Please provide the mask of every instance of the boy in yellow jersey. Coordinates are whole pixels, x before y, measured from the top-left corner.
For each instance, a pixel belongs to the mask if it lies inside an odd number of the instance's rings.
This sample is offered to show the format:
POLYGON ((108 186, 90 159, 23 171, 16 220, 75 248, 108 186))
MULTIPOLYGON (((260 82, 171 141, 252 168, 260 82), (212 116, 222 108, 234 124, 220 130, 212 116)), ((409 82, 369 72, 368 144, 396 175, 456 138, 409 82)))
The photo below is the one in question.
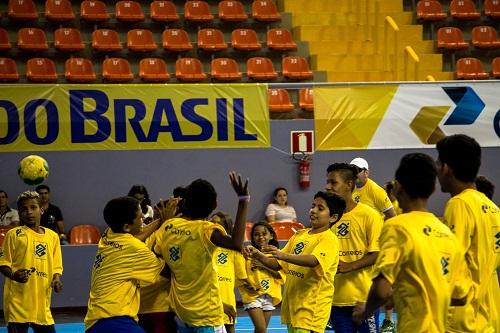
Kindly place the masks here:
POLYGON ((375 310, 388 301, 392 294, 398 315, 397 333, 412 333, 416 332, 439 333, 444 332, 448 309, 453 298, 464 304, 469 292, 473 293, 472 282, 467 276, 467 269, 460 245, 451 231, 427 210, 427 202, 435 187, 437 171, 433 160, 425 154, 416 153, 404 156, 396 172, 395 193, 403 210, 403 214, 390 219, 384 224, 380 240, 381 249, 375 265, 374 278, 366 305, 359 303, 353 314, 355 321, 360 322, 375 310))
POLYGON ((281 309, 281 322, 287 325, 289 333, 323 332, 328 320, 334 292, 334 281, 339 259, 339 250, 336 237, 330 230, 331 225, 339 220, 345 208, 345 202, 341 197, 333 193, 319 192, 315 195, 309 214, 311 228, 302 229, 295 234, 281 251, 272 245, 264 246, 261 252, 251 246, 245 248, 245 255, 254 258, 273 270, 283 269, 287 275, 281 309), (267 255, 272 254, 272 259, 267 255))
POLYGON ((343 163, 334 163, 327 168, 327 183, 325 188, 328 192, 337 194, 345 200, 346 208, 341 219, 333 225, 331 229, 336 235, 339 241, 339 265, 335 282, 335 290, 331 318, 332 326, 336 333, 368 332, 373 333, 377 332, 376 322, 373 315, 360 325, 355 324, 352 319, 352 312, 357 302, 365 302, 368 296, 369 287, 371 282, 371 269, 376 260, 379 249, 379 237, 383 222, 380 214, 369 206, 362 203, 357 203, 353 200, 352 191, 354 190, 358 168, 354 165, 343 163))
POLYGON ((206 220, 217 204, 217 193, 210 183, 201 179, 195 180, 187 187, 182 209, 182 217, 170 219, 161 242, 153 249, 157 253, 161 253, 172 272, 171 287, 169 295, 170 305, 181 321, 178 326, 180 332, 212 333, 223 329, 224 315, 216 269, 213 264, 213 256, 218 247, 234 250, 241 251, 246 227, 246 212, 249 200, 248 189, 248 181, 243 182, 240 176, 231 171, 230 178, 232 186, 239 198, 238 210, 232 237, 227 235, 224 229, 218 225, 206 220))
POLYGON ((17 202, 21 226, 9 230, 5 237, 0 255, 0 272, 5 276, 3 301, 5 321, 9 333, 19 332, 27 333, 30 326, 35 333, 55 333, 54 321, 50 311, 51 291, 59 292, 63 289, 60 277, 62 273, 62 258, 59 238, 57 234, 51 230, 40 226, 42 212, 39 194, 31 191, 26 191, 19 196, 17 202))
POLYGON ((437 143, 438 157, 437 163, 439 181, 443 192, 450 193, 452 197, 445 206, 444 221, 455 234, 465 252, 465 256, 473 281, 479 287, 469 307, 451 308, 448 331, 453 332, 500 332, 499 312, 500 308, 500 294, 496 270, 500 265, 500 208, 482 193, 475 189, 475 181, 481 162, 481 147, 474 139, 465 135, 453 135, 444 138, 437 143))
MULTIPOLYGON (((105 221, 109 227, 103 235, 98 245, 98 250, 94 261, 91 280, 91 286, 88 304, 88 310, 84 321, 86 333, 144 333, 143 329, 137 324, 137 315, 140 303, 140 295, 139 290, 141 286, 157 282, 160 278, 160 273, 169 276, 163 260, 157 258, 155 254, 149 250, 143 240, 151 234, 160 224, 160 220, 153 222, 143 229, 143 215, 138 201, 131 197, 120 197, 109 201, 106 205, 103 213, 105 221)), ((175 209, 175 200, 165 204, 161 202, 157 207, 163 211, 175 209)), ((165 213, 160 216, 169 216, 165 213)))

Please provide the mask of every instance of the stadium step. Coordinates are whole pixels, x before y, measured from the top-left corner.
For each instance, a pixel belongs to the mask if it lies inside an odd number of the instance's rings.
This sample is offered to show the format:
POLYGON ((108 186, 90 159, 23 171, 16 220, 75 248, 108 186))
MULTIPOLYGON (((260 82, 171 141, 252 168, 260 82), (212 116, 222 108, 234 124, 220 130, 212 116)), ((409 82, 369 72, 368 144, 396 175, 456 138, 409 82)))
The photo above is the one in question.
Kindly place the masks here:
MULTIPOLYGON (((348 54, 355 55, 369 55, 378 54, 383 46, 384 45, 378 44, 373 41, 345 41, 324 40, 320 41, 313 41, 309 42, 309 50, 311 54, 334 55, 344 55, 348 54)), ((414 41, 411 45, 417 54, 426 53, 433 53, 435 49, 435 41, 414 41)))
MULTIPOLYGON (((362 41, 373 40, 377 42, 383 42, 385 30, 384 26, 371 27, 367 26, 337 26, 315 25, 303 25, 294 27, 293 31, 295 38, 305 41, 321 41, 325 40, 342 41, 362 41)), ((403 25, 399 27, 400 31, 399 35, 404 37, 405 41, 421 41, 423 28, 421 25, 403 25)))
MULTIPOLYGON (((366 9, 374 10, 377 2, 373 0, 334 0, 336 1, 328 0, 281 0, 280 3, 286 12, 304 12, 308 13, 321 12, 338 13, 366 11, 366 9)), ((381 12, 403 12, 403 1, 399 0, 383 0, 378 2, 378 10, 381 12)))
MULTIPOLYGON (((398 72, 398 76, 396 78, 393 72, 385 71, 373 71, 341 72, 333 72, 327 71, 328 82, 361 82, 384 81, 402 81, 406 80, 404 72, 398 72)), ((426 71, 422 72, 419 72, 417 80, 422 81, 427 80, 428 76, 432 75, 436 81, 447 80, 454 80, 454 72, 431 72, 426 71)), ((414 81, 414 78, 411 78, 410 81, 414 81)))
MULTIPOLYGON (((301 12, 292 14, 292 21, 294 26, 303 25, 314 25, 319 23, 320 21, 322 25, 354 25, 358 24, 367 25, 375 25, 377 19, 376 15, 371 13, 367 15, 366 14, 346 13, 330 13, 320 12, 308 13, 301 12)), ((409 12, 389 12, 382 14, 385 16, 391 16, 398 25, 411 25, 413 21, 413 13, 409 12)), ((379 21, 384 18, 378 17, 379 21)))

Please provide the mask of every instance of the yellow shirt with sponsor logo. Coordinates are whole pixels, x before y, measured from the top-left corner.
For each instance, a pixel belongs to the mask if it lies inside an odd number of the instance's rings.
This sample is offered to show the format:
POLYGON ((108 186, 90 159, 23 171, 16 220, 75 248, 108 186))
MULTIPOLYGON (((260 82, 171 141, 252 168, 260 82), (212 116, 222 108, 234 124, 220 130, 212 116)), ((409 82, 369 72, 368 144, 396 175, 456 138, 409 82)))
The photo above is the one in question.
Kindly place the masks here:
POLYGON ((25 225, 9 230, 5 237, 0 255, 0 266, 9 266, 13 273, 20 269, 32 270, 27 283, 19 283, 6 277, 4 281, 4 289, 3 302, 5 322, 28 323, 34 323, 40 325, 50 325, 55 324, 50 309, 52 289, 50 285, 54 274, 62 274, 63 269, 60 243, 58 235, 50 229, 40 227, 45 232, 41 235, 25 225))
POLYGON ((170 305, 179 318, 186 323, 193 326, 223 326, 224 315, 217 274, 213 261, 213 256, 217 249, 216 245, 212 243, 210 239, 213 231, 218 230, 224 234, 224 230, 221 226, 208 221, 198 220, 188 220, 181 218, 174 218, 169 220, 161 242, 155 246, 155 252, 160 253, 172 271, 171 286, 169 297, 170 305))
POLYGON ((433 333, 444 332, 451 298, 461 299, 468 296, 470 290, 473 294, 473 281, 468 277, 466 265, 461 247, 453 233, 431 213, 427 212, 414 211, 391 218, 386 221, 383 227, 380 239, 380 250, 374 270, 374 276, 381 274, 392 284, 395 307, 398 314, 398 323, 397 332, 402 333, 426 332, 433 333))
POLYGON ((495 271, 500 265, 500 209, 482 193, 473 189, 466 189, 449 200, 445 208, 444 221, 455 234, 465 252, 466 261, 473 280, 478 287, 477 295, 472 301, 470 307, 452 307, 450 311, 450 331, 455 332, 469 331, 474 332, 493 332, 495 328, 500 332, 498 313, 500 298, 500 292, 490 284, 495 283, 495 271))
POLYGON ((98 244, 98 248, 93 265, 87 314, 84 321, 85 329, 90 328, 99 319, 121 316, 129 316, 136 320, 140 304, 140 287, 157 282, 160 277, 160 273, 165 265, 164 261, 156 257, 154 253, 142 242, 129 233, 115 233, 108 228, 98 244))
POLYGON ((393 205, 384 189, 377 184, 372 180, 368 179, 366 184, 362 188, 355 187, 355 188, 352 194, 353 200, 358 203, 363 203, 374 209, 382 214, 391 208, 393 208, 393 205))
MULTIPOLYGON (((330 228, 338 238, 339 248, 339 260, 348 263, 356 261, 362 258, 369 253, 379 251, 379 238, 383 222, 381 215, 375 210, 364 204, 358 203, 352 210, 344 214, 341 219, 330 228)), ((333 303, 334 306, 352 306, 359 302, 365 302, 368 296, 368 292, 371 285, 371 276, 372 265, 364 268, 347 273, 337 274, 335 281, 335 293, 333 303)))
POLYGON ((313 255, 320 263, 315 267, 305 267, 279 261, 286 275, 286 280, 281 308, 281 319, 283 324, 291 325, 295 328, 299 328, 316 332, 324 332, 330 313, 334 291, 334 281, 339 259, 338 254, 338 242, 336 236, 329 230, 315 234, 310 233, 311 229, 307 228, 299 231, 291 238, 282 250, 283 252, 298 255, 313 255))

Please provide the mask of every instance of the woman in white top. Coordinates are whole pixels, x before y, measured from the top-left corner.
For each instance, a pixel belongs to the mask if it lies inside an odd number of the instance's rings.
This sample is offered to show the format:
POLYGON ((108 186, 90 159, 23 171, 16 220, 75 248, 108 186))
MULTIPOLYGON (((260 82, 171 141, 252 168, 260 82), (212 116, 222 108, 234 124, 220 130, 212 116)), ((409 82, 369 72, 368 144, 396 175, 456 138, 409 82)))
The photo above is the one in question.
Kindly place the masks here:
POLYGON ((273 193, 273 202, 269 204, 265 212, 266 218, 268 222, 297 222, 297 219, 295 209, 291 206, 288 205, 288 193, 286 189, 282 187, 275 189, 273 193))
POLYGON ((128 196, 132 197, 139 201, 143 215, 143 223, 147 225, 153 221, 154 213, 149 196, 148 192, 144 185, 134 185, 129 191, 128 196))

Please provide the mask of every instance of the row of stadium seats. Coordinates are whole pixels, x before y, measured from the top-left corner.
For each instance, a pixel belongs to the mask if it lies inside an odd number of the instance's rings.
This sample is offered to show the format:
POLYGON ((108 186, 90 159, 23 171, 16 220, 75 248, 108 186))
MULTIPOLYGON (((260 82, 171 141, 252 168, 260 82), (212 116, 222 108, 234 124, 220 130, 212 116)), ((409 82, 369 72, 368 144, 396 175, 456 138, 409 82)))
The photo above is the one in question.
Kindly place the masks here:
MULTIPOLYGON (((59 22, 71 21, 76 18, 70 0, 46 0, 44 15, 47 20, 59 22)), ((117 20, 125 22, 140 22, 146 18, 140 2, 126 0, 116 2, 114 15, 117 20)), ((15 20, 37 20, 39 15, 34 0, 9 0, 8 11, 8 17, 15 20)), ((111 18, 105 2, 97 0, 86 0, 81 2, 80 9, 80 19, 88 21, 105 21, 111 18)), ((172 1, 156 0, 150 3, 150 20, 161 22, 174 22, 180 20, 175 5, 172 1)), ((246 21, 248 17, 241 2, 234 0, 227 0, 219 2, 217 16, 221 21, 238 22, 246 21)), ((184 8, 184 20, 198 22, 211 22, 215 17, 211 12, 209 4, 205 1, 186 1, 184 8)), ((254 20, 266 22, 276 22, 281 20, 281 16, 272 0, 255 0, 252 4, 252 10, 251 15, 254 20)))
MULTIPOLYGON (((464 50, 469 48, 469 43, 464 40, 464 36, 462 30, 456 27, 443 27, 438 30, 438 48, 449 50, 464 50)), ((472 29, 472 36, 471 43, 475 48, 484 49, 495 49, 500 48, 500 41, 496 29, 490 26, 477 26, 472 29)))
MULTIPOLYGON (((269 111, 272 113, 284 113, 291 112, 295 109, 295 105, 292 103, 289 92, 285 89, 268 89, 268 93, 269 111)), ((313 88, 304 88, 299 90, 298 106, 301 109, 308 112, 314 112, 313 93, 313 88)))
MULTIPOLYGON (((21 28, 17 33, 17 48, 24 51, 45 51, 50 48, 44 30, 37 28, 21 28)), ((84 51, 86 42, 83 41, 80 31, 75 28, 60 28, 54 31, 54 46, 56 50, 68 52, 84 51)), ((132 51, 141 52, 154 52, 159 48, 150 29, 133 29, 127 32, 127 48, 132 51)), ((108 52, 121 51, 123 47, 118 32, 110 29, 98 29, 93 31, 91 45, 94 50, 108 52)), ((162 46, 167 51, 180 52, 192 50, 193 46, 186 31, 182 29, 165 29, 162 34, 162 46)), ((229 48, 220 29, 207 28, 198 30, 197 46, 199 50, 208 51, 221 51, 229 48)), ((254 29, 234 29, 231 34, 231 46, 235 49, 241 51, 256 51, 261 49, 262 45, 254 29)), ((297 45, 294 41, 289 29, 275 28, 267 31, 267 46, 270 50, 281 51, 292 51, 297 49, 297 45)), ((0 28, 0 51, 6 51, 12 47, 7 30, 0 28)))
MULTIPOLYGON (((69 82, 91 83, 97 81, 97 76, 94 70, 92 60, 84 58, 71 58, 65 61, 65 79, 69 82)), ((57 82, 59 76, 54 61, 47 58, 32 58, 27 61, 26 68, 26 78, 33 82, 57 82)), ((134 78, 134 74, 131 69, 129 62, 123 58, 108 58, 103 61, 102 68, 102 79, 108 82, 131 82, 134 78)), ((165 82, 169 80, 171 75, 167 70, 167 66, 164 60, 159 58, 143 58, 139 64, 139 77, 145 82, 165 82)), ((203 70, 202 62, 196 58, 179 58, 176 62, 176 79, 181 82, 201 82, 207 80, 207 75, 203 70)), ((210 78, 219 81, 242 81, 242 75, 235 60, 231 58, 216 58, 211 61, 211 69, 210 78)), ((272 61, 265 57, 254 57, 247 60, 247 77, 255 81, 270 81, 278 78, 278 74, 275 70, 272 61)), ((298 56, 283 57, 282 64, 282 76, 287 79, 294 80, 312 79, 313 75, 305 58, 298 56)), ((0 82, 15 82, 19 80, 20 76, 17 70, 16 62, 10 58, 0 58, 0 82)))
MULTIPOLYGON (((441 4, 438 0, 420 0, 417 4, 417 18, 426 21, 440 21, 444 20, 448 17, 448 13, 445 12, 441 4)), ((452 18, 459 20, 475 20, 481 18, 481 12, 478 11, 475 4, 472 0, 452 0, 449 7, 449 13, 452 18)), ((500 0, 484 0, 484 15, 491 18, 496 19, 500 18, 500 0)))
MULTIPOLYGON (((482 63, 479 59, 475 58, 468 57, 457 60, 456 65, 456 73, 457 79, 474 80, 482 80, 490 78, 490 73, 486 72, 482 63)), ((493 78, 500 79, 500 56, 493 59, 491 66, 492 66, 492 70, 491 77, 493 78)))

